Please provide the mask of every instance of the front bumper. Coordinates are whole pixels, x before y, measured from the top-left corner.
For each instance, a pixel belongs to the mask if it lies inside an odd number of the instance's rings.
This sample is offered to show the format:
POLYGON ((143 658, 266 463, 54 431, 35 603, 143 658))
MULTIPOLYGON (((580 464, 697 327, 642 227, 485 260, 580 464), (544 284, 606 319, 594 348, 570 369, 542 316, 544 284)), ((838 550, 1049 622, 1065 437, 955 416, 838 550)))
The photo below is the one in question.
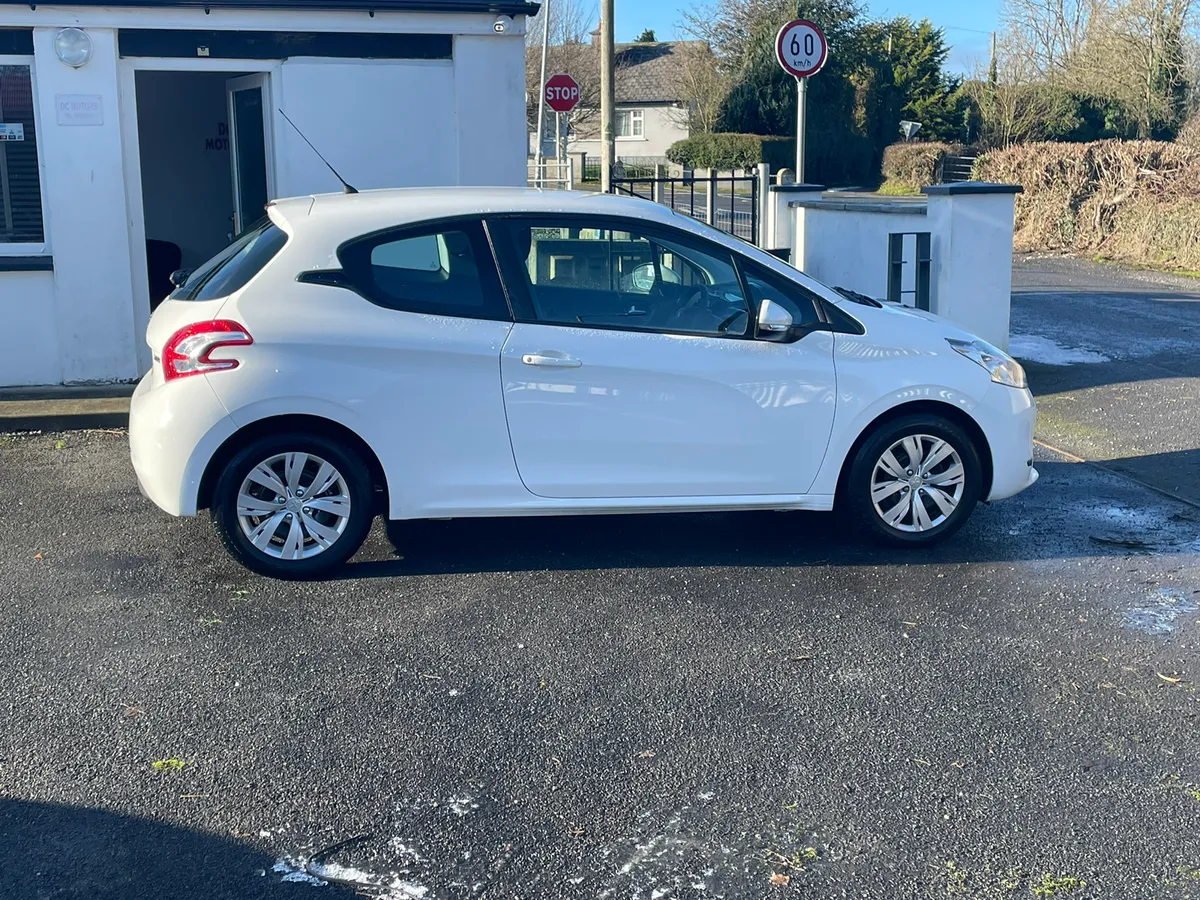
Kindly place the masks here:
POLYGON ((991 451, 993 471, 991 489, 986 499, 990 501, 1010 497, 1033 485, 1039 477, 1032 461, 1033 436, 1036 417, 1036 407, 1032 394, 1026 389, 1020 390, 993 383, 971 413, 984 432, 991 451))
POLYGON ((219 447, 237 429, 203 374, 162 384, 151 372, 141 380, 131 399, 129 429, 130 455, 141 492, 164 511, 174 516, 194 516, 197 512, 200 483, 209 460, 219 447))

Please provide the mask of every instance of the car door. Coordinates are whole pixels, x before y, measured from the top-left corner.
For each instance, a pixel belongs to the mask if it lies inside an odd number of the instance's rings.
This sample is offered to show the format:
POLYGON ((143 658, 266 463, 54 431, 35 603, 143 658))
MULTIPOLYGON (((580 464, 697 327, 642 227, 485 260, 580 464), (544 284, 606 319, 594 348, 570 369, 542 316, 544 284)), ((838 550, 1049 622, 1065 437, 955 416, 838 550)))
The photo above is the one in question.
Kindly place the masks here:
MULTIPOLYGON (((364 302, 352 304, 353 315, 324 316, 322 342, 311 352, 341 362, 350 372, 329 386, 300 382, 302 391, 328 390, 362 417, 363 428, 385 469, 396 476, 389 486, 393 515, 441 514, 458 509, 488 508, 522 490, 513 465, 498 376, 499 353, 513 323, 481 220, 459 218, 374 233, 343 245, 339 252, 346 276, 364 302)), ((319 284, 329 274, 319 271, 307 275, 319 284)), ((305 315, 305 310, 284 307, 290 315, 305 315)))
MULTIPOLYGON (((630 220, 558 215, 489 220, 517 321, 500 354, 504 402, 515 460, 522 481, 532 493, 549 498, 639 498, 800 494, 808 491, 823 458, 833 420, 835 397, 832 333, 818 330, 790 344, 755 338, 756 300, 728 250, 680 231, 630 220)), ((812 322, 819 316, 811 303, 805 316, 812 322)))

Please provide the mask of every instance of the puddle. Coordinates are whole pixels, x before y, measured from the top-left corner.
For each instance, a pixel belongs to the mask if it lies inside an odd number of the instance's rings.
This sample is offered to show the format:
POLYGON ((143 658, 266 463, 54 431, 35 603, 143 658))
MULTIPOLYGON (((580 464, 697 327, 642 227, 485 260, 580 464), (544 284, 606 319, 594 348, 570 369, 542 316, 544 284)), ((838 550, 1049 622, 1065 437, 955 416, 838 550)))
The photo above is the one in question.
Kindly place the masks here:
POLYGON ((1126 612, 1125 628, 1155 635, 1166 635, 1174 632, 1180 624, 1186 624, 1188 615, 1197 612, 1197 604, 1183 592, 1175 589, 1160 588, 1148 595, 1144 601, 1126 612))

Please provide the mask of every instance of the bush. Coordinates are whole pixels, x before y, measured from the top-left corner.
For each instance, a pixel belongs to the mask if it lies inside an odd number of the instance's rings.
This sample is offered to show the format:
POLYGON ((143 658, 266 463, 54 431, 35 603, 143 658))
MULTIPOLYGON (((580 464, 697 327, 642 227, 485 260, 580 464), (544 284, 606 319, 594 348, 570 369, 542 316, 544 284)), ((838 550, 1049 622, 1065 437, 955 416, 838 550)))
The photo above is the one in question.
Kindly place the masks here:
POLYGON ((942 163, 946 157, 962 153, 965 148, 961 145, 936 142, 908 142, 893 144, 884 149, 881 172, 886 183, 915 190, 921 187, 937 183, 942 163))
POLYGON ((1108 140, 1085 144, 1059 143, 1024 144, 986 154, 976 162, 976 177, 988 181, 1021 184, 1025 190, 1016 200, 1015 247, 1026 250, 1058 249, 1099 254, 1132 262, 1200 269, 1200 157, 1200 149, 1180 143, 1108 140))
MULTIPOLYGON (((786 159, 788 146, 794 147, 794 142, 786 138, 747 134, 725 133, 706 133, 693 136, 675 143, 667 151, 667 157, 671 162, 693 168, 738 169, 751 169, 765 161, 771 164, 773 169, 786 164, 780 160, 786 159)), ((794 148, 791 152, 794 158, 794 148)))

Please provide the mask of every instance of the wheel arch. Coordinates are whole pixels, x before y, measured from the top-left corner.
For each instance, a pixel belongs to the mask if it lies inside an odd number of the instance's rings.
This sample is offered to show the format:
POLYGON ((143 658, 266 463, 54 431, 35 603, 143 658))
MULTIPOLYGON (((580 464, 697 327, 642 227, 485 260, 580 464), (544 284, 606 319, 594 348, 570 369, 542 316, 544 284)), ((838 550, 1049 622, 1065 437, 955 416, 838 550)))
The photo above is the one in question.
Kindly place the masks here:
POLYGON ((197 509, 211 508, 214 490, 225 466, 239 450, 252 441, 267 435, 295 431, 315 434, 345 444, 357 453, 369 470, 376 497, 376 511, 388 510, 388 487, 386 474, 378 457, 369 444, 349 427, 325 417, 308 414, 285 414, 266 417, 253 421, 236 431, 223 442, 209 459, 200 482, 197 499, 197 509))
POLYGON ((843 497, 853 464, 862 445, 881 427, 894 420, 916 414, 934 415, 946 419, 964 430, 974 445, 982 466, 981 478, 982 486, 981 497, 986 498, 990 495, 993 477, 993 460, 990 446, 983 430, 970 414, 958 406, 934 400, 919 400, 899 404, 883 412, 865 426, 855 439, 842 462, 837 484, 837 498, 843 497))

